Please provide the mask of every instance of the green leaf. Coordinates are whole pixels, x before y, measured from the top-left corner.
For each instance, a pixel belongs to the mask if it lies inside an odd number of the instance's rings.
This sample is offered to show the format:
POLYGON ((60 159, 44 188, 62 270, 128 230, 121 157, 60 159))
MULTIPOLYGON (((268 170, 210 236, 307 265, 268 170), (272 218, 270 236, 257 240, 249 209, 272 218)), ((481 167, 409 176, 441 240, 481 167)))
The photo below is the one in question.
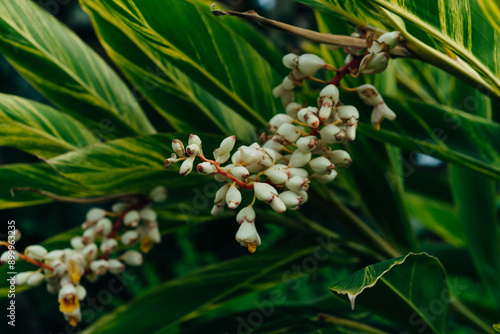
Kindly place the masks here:
POLYGON ((338 294, 347 294, 354 310, 355 303, 395 322, 415 333, 445 333, 449 301, 449 292, 444 269, 437 259, 424 253, 415 254, 411 253, 405 256, 377 263, 360 270, 331 286, 330 290, 338 294))
POLYGON ((377 5, 407 20, 434 39, 444 47, 454 52, 477 71, 485 81, 492 85, 497 94, 500 90, 500 36, 488 22, 477 1, 471 0, 463 0, 439 1, 431 3, 424 1, 417 2, 408 0, 401 1, 395 0, 369 0, 372 4, 377 5))
POLYGON ((0 146, 7 146, 14 147, 29 153, 41 156, 45 158, 50 158, 75 149, 93 144, 98 143, 97 138, 82 124, 71 117, 43 104, 10 95, 0 94, 0 146))
POLYGON ((216 96, 226 105, 254 124, 266 125, 269 118, 280 108, 271 93, 273 87, 281 81, 279 76, 270 66, 265 59, 240 36, 229 29, 209 12, 186 1, 174 1, 166 2, 158 0, 146 1, 120 1, 106 2, 91 0, 82 0, 82 4, 91 16, 99 15, 123 31, 171 80, 175 75, 174 69, 178 69, 204 89, 216 96), (183 13, 186 15, 171 15, 171 13, 183 13))
POLYGON ((175 67, 169 66, 169 72, 166 74, 120 29, 104 19, 97 13, 91 12, 93 22, 101 41, 110 57, 135 87, 147 100, 168 122, 173 128, 179 131, 204 132, 210 131, 216 133, 222 133, 229 135, 238 133, 238 139, 247 140, 255 136, 255 129, 250 123, 175 67))
POLYGON ((450 244, 456 247, 463 247, 466 243, 464 233, 456 213, 450 204, 413 193, 406 193, 406 202, 410 215, 429 230, 437 235, 450 244))
POLYGON ((486 16, 492 26, 496 29, 497 33, 500 33, 500 1, 498 0, 478 0, 479 5, 480 5, 484 15, 486 16))
POLYGON ((410 160, 403 160, 404 178, 412 175, 415 169, 414 153, 420 152, 470 169, 479 172, 496 180, 500 180, 500 141, 496 139, 500 130, 500 124, 441 105, 431 105, 411 99, 395 98, 384 96, 385 103, 396 113, 397 117, 394 121, 384 121, 381 125, 381 130, 377 131, 363 121, 369 119, 372 108, 361 103, 359 99, 344 93, 342 99, 346 103, 354 104, 359 109, 361 120, 359 127, 359 131, 372 139, 401 147, 412 152, 410 160))
POLYGON ((495 183, 482 175, 478 174, 457 166, 450 166, 450 176, 455 204, 459 218, 462 224, 468 248, 477 270, 483 282, 488 288, 497 301, 497 305, 500 309, 500 279, 500 243, 498 231, 495 195, 495 183))
MULTIPOLYGON (((312 253, 316 247, 298 247, 288 245, 262 252, 221 263, 198 270, 187 275, 167 282, 139 297, 130 303, 119 307, 113 312, 103 317, 86 329, 85 333, 97 334, 140 331, 150 333, 157 331, 171 333, 178 323, 196 317, 204 311, 218 306, 220 301, 227 297, 235 298, 245 292, 247 287, 251 287, 253 282, 277 271, 283 277, 294 276, 289 269, 291 264, 312 253)), ((283 282, 279 281, 275 284, 283 282)))
POLYGON ((0 4, 0 10, 3 14, 0 19, 0 50, 13 66, 36 88, 50 100, 66 112, 91 127, 94 132, 106 138, 113 138, 126 135, 153 133, 155 131, 132 94, 123 82, 103 60, 71 31, 33 2, 28 0, 5 1, 0 4))

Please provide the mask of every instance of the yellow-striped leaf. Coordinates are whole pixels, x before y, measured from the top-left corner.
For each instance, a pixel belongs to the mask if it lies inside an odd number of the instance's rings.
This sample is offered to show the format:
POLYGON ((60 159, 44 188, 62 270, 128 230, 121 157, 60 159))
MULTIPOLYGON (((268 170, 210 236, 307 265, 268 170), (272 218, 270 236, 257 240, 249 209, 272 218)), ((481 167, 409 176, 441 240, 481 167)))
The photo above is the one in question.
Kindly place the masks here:
POLYGON ((187 1, 163 1, 159 0, 143 1, 109 1, 81 0, 83 6, 91 16, 99 15, 122 31, 142 50, 169 79, 175 82, 176 73, 173 69, 178 69, 201 87, 218 98, 223 103, 254 124, 264 126, 269 118, 281 107, 271 93, 273 87, 280 83, 280 76, 256 50, 238 34, 232 31, 204 8, 200 8, 187 1))
POLYGON ((71 31, 33 2, 28 0, 0 1, 0 51, 26 79, 51 101, 69 114, 80 120, 101 136, 105 138, 113 138, 128 135, 153 133, 154 129, 148 120, 134 97, 120 78, 94 51, 85 44, 71 31))
POLYGON ((98 143, 97 139, 83 124, 69 116, 43 104, 10 95, 0 94, 0 146, 5 146, 14 147, 29 153, 48 158, 92 144, 98 143))

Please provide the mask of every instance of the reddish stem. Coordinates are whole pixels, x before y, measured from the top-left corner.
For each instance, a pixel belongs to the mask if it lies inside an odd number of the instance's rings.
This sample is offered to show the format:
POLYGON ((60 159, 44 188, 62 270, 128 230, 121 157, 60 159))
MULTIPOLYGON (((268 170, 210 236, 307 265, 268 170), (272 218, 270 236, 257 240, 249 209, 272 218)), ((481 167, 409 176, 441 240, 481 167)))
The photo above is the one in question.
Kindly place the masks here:
POLYGON ((363 57, 363 55, 362 55, 354 57, 348 64, 347 64, 340 69, 339 70, 334 77, 330 82, 330 84, 337 86, 339 85, 341 80, 346 74, 350 73, 350 70, 354 70, 354 69, 359 67, 360 64, 363 57))
POLYGON ((148 200, 144 200, 137 203, 132 206, 124 211, 125 212, 121 213, 114 225, 113 228, 112 232, 109 234, 107 238, 113 238, 115 237, 123 222, 125 215, 129 212, 133 210, 137 210, 141 209, 150 202, 146 201, 148 200))
MULTIPOLYGON (((23 254, 19 253, 18 254, 19 258, 20 258, 28 262, 47 270, 53 271, 53 268, 50 266, 44 263, 33 259, 23 254)), ((9 243, 2 241, 0 241, 0 245, 6 246, 10 250, 11 250, 11 246, 9 243)))
POLYGON ((205 158, 203 154, 198 154, 198 155, 204 162, 208 162, 215 166, 217 170, 217 173, 232 180, 233 181, 242 189, 253 189, 253 184, 250 185, 238 179, 234 176, 224 171, 220 166, 219 162, 205 158))

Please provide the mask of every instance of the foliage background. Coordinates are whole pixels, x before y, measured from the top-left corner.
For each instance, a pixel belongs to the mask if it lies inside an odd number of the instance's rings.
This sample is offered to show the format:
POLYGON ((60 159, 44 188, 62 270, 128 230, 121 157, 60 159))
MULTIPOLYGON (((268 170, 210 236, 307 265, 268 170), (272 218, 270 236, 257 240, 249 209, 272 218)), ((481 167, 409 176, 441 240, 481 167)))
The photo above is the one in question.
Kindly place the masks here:
MULTIPOLYGON (((466 249, 464 231, 457 227, 457 211, 453 208, 454 196, 449 181, 449 170, 444 162, 418 154, 415 162, 408 166, 403 165, 401 173, 409 172, 404 179, 404 186, 409 195, 407 205, 411 222, 421 242, 419 247, 408 247, 407 250, 424 250, 438 257, 456 283, 454 287, 467 304, 489 321, 499 321, 494 298, 482 284, 466 249)), ((121 305, 175 277, 182 277, 203 266, 246 255, 246 249, 234 246, 234 217, 230 216, 203 224, 203 216, 186 225, 182 219, 178 219, 178 229, 164 236, 162 243, 153 249, 143 267, 129 270, 130 278, 122 292, 113 295, 110 302, 98 302, 92 322, 121 305)), ((345 297, 341 300, 332 297, 326 286, 371 263, 366 261, 360 263, 340 253, 322 264, 322 270, 313 271, 301 280, 300 289, 290 290, 290 284, 279 284, 276 289, 273 284, 281 281, 281 274, 289 269, 285 266, 277 275, 247 287, 249 294, 185 324, 184 330, 195 332, 206 320, 223 318, 214 322, 214 328, 238 328, 237 316, 229 313, 241 311, 241 316, 246 317, 254 306, 254 301, 266 300, 271 292, 280 289, 287 297, 286 312, 276 311, 264 324, 272 329, 274 320, 292 324, 294 319, 326 311, 372 323, 389 332, 397 332, 395 325, 358 308, 351 313, 345 297)), ((463 96, 474 92, 442 71, 422 66, 412 61, 397 63, 421 80, 414 86, 392 67, 397 61, 392 61, 388 71, 378 83, 399 88, 390 95, 405 99, 409 96, 462 109, 467 107, 455 104, 463 96)), ((15 219, 23 234, 21 245, 34 244, 80 224, 89 206, 51 203, 42 205, 0 211, 0 220, 15 219)), ((18 333, 64 333, 66 324, 58 311, 57 300, 42 288, 29 290, 17 296, 18 333)), ((228 5, 236 10, 256 9, 265 16, 312 29, 318 29, 314 22, 323 15, 315 13, 306 6, 289 1, 279 1, 277 6, 270 10, 249 1, 234 7, 234 1, 228 1, 228 5)), ((60 6, 57 16, 105 59, 120 73, 109 59, 98 41, 88 18, 75 0, 60 6)), ((351 174, 339 175, 337 190, 342 200, 350 201, 367 200, 377 192, 376 183, 363 188, 364 181, 370 176, 371 170, 355 163, 352 167, 362 193, 354 194, 348 188, 354 183, 351 174)), ((295 249, 302 247, 307 249, 297 232, 279 224, 261 224, 259 228, 266 241, 260 252, 270 248, 283 248, 285 255, 289 241, 295 249)), ((5 60, 0 61, 1 91, 50 104, 13 70, 5 60)), ((324 54, 325 50, 285 34, 257 27, 275 42, 282 53, 303 49, 324 54)), ((352 232, 338 224, 336 220, 328 221, 321 209, 309 204, 302 209, 305 216, 327 224, 337 232, 352 238, 352 232)), ((1 164, 39 161, 36 157, 11 148, 0 148, 1 164)), ((141 105, 159 132, 172 131, 165 120, 142 100, 141 105)), ((107 275, 96 284, 87 284, 89 297, 97 296, 113 278, 107 275)), ((452 329, 456 333, 467 333, 476 331, 468 323, 456 318, 452 329)), ((403 146, 401 161, 411 161, 414 156, 413 146, 403 146)), ((390 202, 380 212, 371 211, 376 216, 392 209, 391 194, 383 193, 379 197, 390 202)), ((158 312, 171 313, 177 307, 166 300, 158 312)), ((198 289, 187 289, 184 298, 196 300, 198 289)), ((365 219, 370 219, 365 210, 354 205, 351 209, 365 219)), ((213 192, 214 188, 202 185, 196 188, 203 194, 213 192)), ((383 145, 371 144, 382 156, 388 148, 383 145)), ((440 119, 432 119, 429 111, 414 109, 438 124, 440 119)), ((402 244, 411 244, 412 240, 398 240, 395 232, 392 241, 402 244)), ((499 133, 494 133, 490 144, 499 144, 499 133)), ((360 144, 358 156, 372 155, 374 151, 363 152, 360 144)), ((371 210, 381 204, 377 202, 367 204, 371 210)), ((491 116, 497 123, 500 119, 498 111, 491 116)), ((369 143, 372 137, 366 136, 361 142, 369 143)), ((0 302, 0 309, 5 309, 5 299, 0 302)), ((498 104, 494 103, 490 110, 498 110, 498 104)), ((384 168, 384 161, 374 168, 384 168)), ((493 165, 483 170, 500 167, 493 165)), ((500 205, 497 195, 496 206, 500 205)))

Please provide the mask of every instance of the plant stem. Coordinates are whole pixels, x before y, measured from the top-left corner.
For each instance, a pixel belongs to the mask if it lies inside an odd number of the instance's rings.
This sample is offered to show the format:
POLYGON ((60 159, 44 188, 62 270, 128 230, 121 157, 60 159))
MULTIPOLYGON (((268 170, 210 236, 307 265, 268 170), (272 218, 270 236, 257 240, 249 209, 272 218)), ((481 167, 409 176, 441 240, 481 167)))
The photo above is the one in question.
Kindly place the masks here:
POLYGON ((350 328, 357 330, 357 332, 361 333, 376 334, 386 334, 388 333, 367 325, 366 324, 362 324, 352 320, 340 318, 327 314, 323 313, 319 313, 317 317, 317 321, 323 321, 342 326, 350 328))

